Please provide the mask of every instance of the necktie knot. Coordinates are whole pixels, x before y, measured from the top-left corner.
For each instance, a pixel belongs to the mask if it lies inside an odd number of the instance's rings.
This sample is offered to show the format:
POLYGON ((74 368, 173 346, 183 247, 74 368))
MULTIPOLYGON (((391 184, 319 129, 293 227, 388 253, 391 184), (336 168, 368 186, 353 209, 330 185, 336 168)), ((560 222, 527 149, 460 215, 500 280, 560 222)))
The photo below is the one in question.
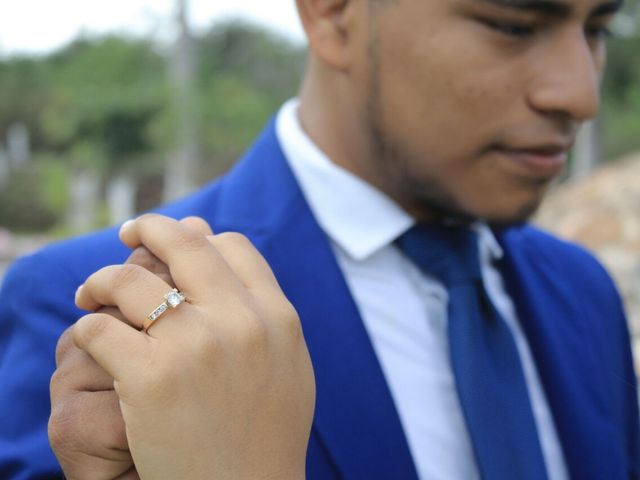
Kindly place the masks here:
POLYGON ((468 228, 458 227, 437 226, 417 224, 398 238, 397 244, 407 257, 425 272, 433 275, 447 286, 464 282, 471 282, 481 279, 481 271, 479 257, 478 240, 476 232, 468 228))

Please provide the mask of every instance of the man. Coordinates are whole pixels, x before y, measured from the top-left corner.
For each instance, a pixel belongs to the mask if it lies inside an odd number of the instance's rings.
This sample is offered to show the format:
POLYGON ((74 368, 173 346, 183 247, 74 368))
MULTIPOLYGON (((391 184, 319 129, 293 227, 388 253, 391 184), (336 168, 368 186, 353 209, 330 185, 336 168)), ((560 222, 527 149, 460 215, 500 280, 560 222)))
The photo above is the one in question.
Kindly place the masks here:
MULTIPOLYGON (((550 182, 563 168, 580 124, 597 114, 607 27, 620 2, 605 0, 297 0, 297 4, 309 41, 311 54, 299 101, 286 104, 243 160, 224 178, 186 199, 159 210, 167 216, 200 215, 217 231, 241 231, 266 258, 288 298, 298 311, 316 375, 317 403, 307 456, 307 477, 359 479, 386 478, 637 478, 640 474, 638 412, 628 333, 619 298, 608 276, 587 253, 522 224, 538 206, 550 182), (449 282, 415 258, 416 243, 406 235, 423 225, 447 225, 439 229, 472 232, 479 243, 480 294, 449 282), (489 331, 485 352, 475 342, 477 336, 458 332, 462 291, 489 331), (500 417, 493 402, 509 398, 500 417), (469 375, 476 364, 491 370, 469 375)), ((73 292, 94 270, 126 260, 127 250, 119 245, 114 230, 55 245, 18 263, 7 276, 0 305, 2 352, 0 411, 5 412, 0 429, 0 473, 3 478, 44 478, 60 471, 47 446, 47 382, 52 370, 55 341, 82 313, 73 307, 73 292)), ((116 414, 101 423, 93 398, 85 396, 84 410, 77 402, 63 421, 71 446, 58 445, 58 457, 68 467, 103 473, 112 460, 127 462, 126 441, 108 425, 120 425, 116 414), (93 427, 78 442, 83 423, 93 427)))

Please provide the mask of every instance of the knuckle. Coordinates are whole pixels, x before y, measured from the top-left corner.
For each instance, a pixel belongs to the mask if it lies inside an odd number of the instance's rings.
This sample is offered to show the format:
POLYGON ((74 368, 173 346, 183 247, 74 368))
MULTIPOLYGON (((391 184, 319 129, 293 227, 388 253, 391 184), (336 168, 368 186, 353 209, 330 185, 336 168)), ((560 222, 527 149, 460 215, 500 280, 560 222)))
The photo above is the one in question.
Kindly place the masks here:
POLYGON ((125 264, 133 264, 141 266, 149 270, 151 270, 156 266, 159 261, 146 247, 140 246, 133 251, 127 260, 125 264))
POLYGON ((59 339, 57 343, 55 352, 56 366, 59 366, 63 362, 67 355, 74 346, 72 334, 73 325, 65 330, 59 339))
POLYGON ((303 338, 303 334, 302 327, 299 316, 294 306, 285 297, 278 302, 277 312, 279 320, 279 322, 285 333, 290 338, 294 340, 299 340, 303 338))
POLYGON ((52 448, 59 458, 62 455, 70 461, 74 457, 78 457, 77 453, 91 454, 112 449, 124 449, 127 444, 125 429, 119 406, 119 400, 115 392, 87 392, 82 395, 70 395, 53 402, 48 424, 48 435, 52 448))
POLYGON ((154 213, 146 213, 144 214, 139 216, 135 221, 139 226, 144 227, 145 225, 156 221, 162 217, 161 215, 154 213))
POLYGON ((155 213, 146 213, 139 216, 134 220, 134 224, 138 234, 142 231, 147 229, 152 228, 153 224, 159 221, 163 216, 155 213))
POLYGON ((58 456, 60 455, 60 451, 64 449, 65 442, 67 437, 62 430, 58 421, 53 414, 50 417, 48 425, 48 433, 49 443, 51 447, 54 452, 58 456))
POLYGON ((217 235, 218 239, 222 242, 237 243, 245 244, 250 243, 249 239, 243 234, 238 232, 230 231, 228 232, 224 232, 217 235))
POLYGON ((205 236, 194 231, 184 230, 177 235, 175 240, 177 248, 188 251, 195 251, 200 250, 204 248, 210 248, 210 245, 208 241, 205 236))
POLYGON ((249 239, 244 234, 237 232, 225 232, 215 236, 214 239, 215 243, 222 247, 227 246, 231 246, 240 249, 253 248, 253 245, 249 239))
POLYGON ((83 317, 77 322, 73 328, 73 335, 74 341, 79 347, 88 346, 97 338, 101 337, 105 332, 109 326, 108 317, 100 314, 90 314, 83 317))
POLYGON ((78 430, 78 422, 74 419, 78 418, 73 407, 73 402, 68 399, 52 406, 51 414, 49 418, 48 427, 48 434, 50 443, 53 450, 57 453, 73 446, 74 440, 77 436, 78 430))
POLYGON ((95 316, 91 318, 91 321, 85 324, 85 333, 89 339, 97 338, 103 335, 107 328, 108 324, 105 317, 101 316, 95 316))
POLYGON ((268 340, 268 330, 266 324, 257 312, 249 308, 245 308, 239 312, 238 327, 240 330, 240 340, 245 350, 249 352, 260 352, 266 348, 268 340))
POLYGON ((67 376, 64 369, 59 368, 54 371, 51 377, 49 385, 50 393, 52 404, 57 399, 63 396, 65 389, 66 380, 67 376))
POLYGON ((202 217, 194 216, 189 216, 184 218, 179 222, 189 226, 189 227, 197 229, 200 232, 210 232, 211 230, 210 225, 202 217))
POLYGON ((126 288, 140 279, 143 272, 143 267, 132 264, 125 264, 114 268, 112 282, 113 287, 118 288, 126 288))
POLYGON ((196 358, 203 358, 209 361, 214 362, 220 355, 223 349, 223 346, 218 333, 214 329, 203 328, 197 337, 197 340, 194 349, 196 358))
POLYGON ((174 388, 179 385, 184 376, 186 366, 178 362, 167 361, 166 358, 161 361, 155 361, 149 364, 149 368, 146 369, 147 373, 139 380, 135 386, 124 392, 120 388, 116 388, 121 399, 131 395, 132 402, 137 402, 139 398, 149 399, 153 399, 154 403, 161 402, 172 394, 174 388))

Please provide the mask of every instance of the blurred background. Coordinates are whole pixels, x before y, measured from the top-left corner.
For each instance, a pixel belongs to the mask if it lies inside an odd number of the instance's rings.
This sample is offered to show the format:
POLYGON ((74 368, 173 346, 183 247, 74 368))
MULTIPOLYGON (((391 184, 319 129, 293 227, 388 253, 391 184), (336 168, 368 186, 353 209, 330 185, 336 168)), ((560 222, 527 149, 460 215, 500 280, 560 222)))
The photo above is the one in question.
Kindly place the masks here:
MULTIPOLYGON (((162 202, 183 195, 225 171, 237 159, 285 99, 295 95, 305 61, 304 38, 292 0, 223 2, 214 0, 112 0, 108 2, 22 0, 4 3, 0 8, 0 277, 13 259, 51 241, 123 221, 162 202)), ((599 256, 619 282, 628 309, 637 357, 640 361, 640 0, 629 0, 613 25, 601 116, 583 129, 566 174, 555 187, 535 221, 562 236, 584 244, 599 256)))

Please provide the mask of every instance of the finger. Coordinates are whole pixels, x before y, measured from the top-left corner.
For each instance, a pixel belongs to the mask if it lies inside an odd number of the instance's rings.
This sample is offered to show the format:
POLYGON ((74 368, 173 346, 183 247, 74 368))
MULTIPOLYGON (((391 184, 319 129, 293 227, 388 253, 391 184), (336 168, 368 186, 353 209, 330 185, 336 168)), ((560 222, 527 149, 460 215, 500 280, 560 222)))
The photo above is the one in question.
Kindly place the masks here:
POLYGON ((273 272, 264 258, 253 245, 248 238, 241 234, 232 232, 228 232, 206 237, 219 252, 244 285, 255 293, 264 290, 269 293, 281 291, 273 272))
POLYGON ((111 306, 104 306, 95 312, 97 313, 102 313, 110 315, 124 323, 133 327, 136 328, 134 324, 126 318, 118 308, 111 306))
POLYGON ((142 370, 151 354, 151 337, 128 326, 111 316, 103 314, 90 314, 81 318, 75 325, 72 331, 74 341, 78 347, 86 352, 117 381, 127 381, 137 372, 142 370))
POLYGON ((94 478, 104 480, 118 478, 132 469, 133 462, 129 452, 125 428, 120 410, 118 397, 115 391, 94 393, 73 393, 63 398, 52 398, 52 408, 48 426, 49 441, 65 473, 65 478, 74 479, 94 478))
POLYGON ((57 343, 55 353, 56 367, 59 367, 71 350, 77 348, 74 342, 73 343, 72 332, 73 326, 68 327, 60 337, 57 343))
POLYGON ((131 248, 135 248, 141 244, 145 245, 150 251, 168 265, 172 276, 178 288, 189 293, 191 297, 212 298, 228 295, 232 291, 240 291, 241 283, 219 253, 207 240, 205 236, 173 219, 158 215, 145 215, 135 220, 125 223, 120 232, 120 236, 123 242, 131 248))
MULTIPOLYGON (((53 434, 66 437, 68 443, 75 444, 78 450, 88 455, 106 458, 111 453, 117 455, 128 450, 128 444, 125 426, 120 407, 118 394, 113 390, 96 392, 70 392, 64 397, 52 397, 52 410, 49 423, 49 429, 54 430, 53 434)), ((67 445, 68 449, 74 445, 67 445)))
POLYGON ((79 392, 84 391, 91 392, 113 390, 113 378, 88 354, 76 346, 73 340, 71 330, 70 331, 66 341, 70 346, 67 347, 67 351, 58 363, 58 366, 52 377, 50 387, 52 397, 61 395, 63 396, 69 392, 79 392))
POLYGON ((136 470, 135 466, 134 466, 124 474, 120 476, 113 480, 140 480, 140 477, 136 470))
POLYGON ((296 339, 301 336, 300 322, 297 313, 282 291, 273 272, 264 258, 246 237, 237 233, 225 233, 208 237, 209 241, 214 245, 247 288, 264 311, 269 313, 264 317, 270 326, 269 330, 274 337, 290 338, 296 339))
MULTIPOLYGON (((86 310, 94 310, 102 305, 117 306, 121 313, 138 329, 142 329, 145 318, 161 304, 165 302, 164 295, 172 291, 171 287, 165 282, 147 270, 137 265, 118 265, 103 268, 90 276, 82 287, 77 291, 76 302, 79 307, 86 310)), ((174 312, 165 312, 164 315, 168 315, 174 312)), ((180 309, 186 309, 186 305, 180 309)))
MULTIPOLYGON (((150 314, 163 305, 164 311, 154 319, 154 332, 146 331, 155 338, 162 334, 163 329, 169 335, 174 335, 179 330, 185 327, 184 323, 194 315, 194 311, 189 303, 181 304, 172 308, 164 308, 168 304, 164 296, 173 291, 167 283, 138 265, 123 265, 106 267, 91 275, 75 296, 79 308, 90 309, 103 304, 117 306, 119 310, 138 331, 143 328, 150 314), (160 317, 178 316, 181 321, 175 322, 159 322, 160 317), (159 330, 155 324, 163 324, 159 330)), ((191 298, 187 297, 188 301, 192 302, 191 298)))
MULTIPOLYGON (((138 265, 143 267, 158 276, 174 288, 175 286, 167 265, 150 252, 146 247, 140 246, 134 250, 125 263, 138 265)), ((179 221, 183 224, 204 235, 211 235, 212 231, 207 222, 199 217, 187 217, 179 221)))
MULTIPOLYGON (((102 313, 110 315, 116 318, 124 323, 133 327, 138 329, 138 327, 122 314, 118 308, 111 306, 104 306, 93 304, 87 304, 82 307, 78 307, 84 310, 93 312, 98 313, 102 313)), ((79 286, 76 292, 76 300, 78 297, 81 289, 79 286)))
POLYGON ((210 226, 205 220, 200 217, 190 216, 191 217, 186 217, 180 220, 180 224, 181 223, 191 228, 196 231, 205 236, 213 235, 213 232, 210 226))
POLYGON ((155 256, 144 246, 140 246, 134 250, 125 263, 130 264, 138 265, 153 273, 166 282, 174 289, 175 285, 169 271, 167 265, 155 256))

